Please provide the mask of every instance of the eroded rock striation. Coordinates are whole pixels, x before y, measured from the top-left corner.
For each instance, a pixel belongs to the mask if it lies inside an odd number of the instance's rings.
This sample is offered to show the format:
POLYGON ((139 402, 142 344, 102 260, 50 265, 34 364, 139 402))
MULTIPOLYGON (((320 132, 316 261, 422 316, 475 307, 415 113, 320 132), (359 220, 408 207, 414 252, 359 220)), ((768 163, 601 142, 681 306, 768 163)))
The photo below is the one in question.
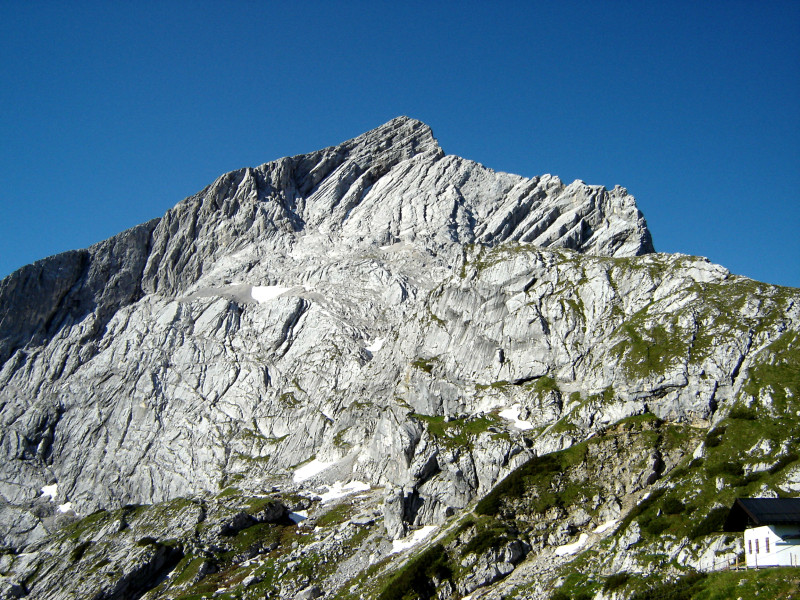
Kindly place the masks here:
MULTIPOLYGON (((48 556, 74 551, 60 527, 77 516, 192 498, 180 514, 227 490, 257 498, 266 491, 300 511, 366 490, 371 503, 353 525, 347 548, 325 537, 325 564, 342 563, 317 590, 314 578, 291 579, 303 555, 296 546, 278 558, 284 575, 256 571, 286 538, 220 558, 227 548, 180 528, 135 547, 145 562, 122 569, 104 597, 173 597, 162 577, 198 567, 186 586, 252 559, 252 579, 241 589, 282 595, 336 593, 367 564, 389 555, 392 542, 450 522, 531 458, 560 452, 606 433, 621 421, 649 416, 665 427, 708 429, 737 403, 763 403, 771 413, 792 412, 793 384, 780 387, 759 371, 764 363, 779 364, 797 343, 800 293, 739 278, 699 257, 656 254, 644 218, 625 189, 564 183, 550 175, 530 179, 498 172, 442 151, 428 126, 403 116, 338 146, 229 173, 156 219, 89 248, 43 259, 0 281, 0 541, 14 555, 27 549, 48 556)), ((553 548, 581 540, 582 530, 618 518, 683 459, 690 460, 699 436, 685 433, 692 446, 664 442, 662 433, 635 456, 644 466, 632 474, 622 465, 604 475, 588 511, 545 514, 525 536, 506 527, 495 545, 464 557, 460 580, 450 567, 425 576, 426 586, 442 598, 486 591, 512 573, 531 572, 553 548)), ((18 595, 57 597, 57 575, 38 581, 35 558, 4 567, 18 595)), ((224 537, 283 519, 245 516, 224 537)), ((466 543, 482 526, 473 522, 451 538, 466 543)), ((438 557, 456 556, 446 545, 438 557)))

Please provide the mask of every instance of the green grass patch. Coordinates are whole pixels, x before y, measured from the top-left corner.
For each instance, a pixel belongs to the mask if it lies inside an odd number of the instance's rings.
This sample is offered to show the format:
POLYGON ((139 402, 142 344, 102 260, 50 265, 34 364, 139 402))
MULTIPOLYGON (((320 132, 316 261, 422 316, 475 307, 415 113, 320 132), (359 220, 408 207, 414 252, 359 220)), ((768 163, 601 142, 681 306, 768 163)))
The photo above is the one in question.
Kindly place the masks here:
POLYGON ((89 531, 96 530, 99 526, 103 525, 109 520, 111 515, 107 510, 102 509, 92 513, 86 517, 67 526, 63 530, 65 535, 69 538, 75 540, 79 539, 85 533, 89 531))
POLYGON ((79 561, 83 557, 86 552, 94 543, 93 541, 84 541, 71 550, 69 556, 70 562, 74 563, 79 561))
POLYGON ((544 376, 534 380, 532 387, 533 390, 540 395, 543 395, 552 392, 560 392, 556 381, 552 377, 544 376))
POLYGON ((567 573, 562 585, 551 592, 550 599, 580 600, 592 600, 601 587, 598 582, 588 579, 586 572, 582 567, 586 567, 580 557, 571 563, 576 567, 571 572, 567 573))
POLYGON ((660 499, 666 491, 662 488, 661 489, 653 490, 648 497, 642 500, 631 509, 627 515, 623 518, 618 526, 617 531, 622 532, 627 528, 634 519, 636 519, 648 511, 657 507, 660 499))
POLYGON ((793 452, 789 452, 789 453, 780 457, 777 462, 768 469, 769 474, 774 474, 778 473, 791 464, 799 460, 800 458, 797 453, 793 452))
POLYGON ((238 531, 235 535, 223 540, 228 549, 219 556, 223 563, 229 563, 237 556, 247 552, 262 553, 275 544, 281 545, 285 530, 294 530, 292 527, 269 523, 259 523, 238 531))
POLYGON ((480 391, 489 389, 498 390, 504 390, 510 385, 511 385, 509 381, 505 380, 500 380, 487 384, 476 384, 476 389, 480 391))
POLYGON ((428 359, 418 358, 411 362, 411 366, 415 368, 423 371, 428 374, 431 374, 433 369, 434 364, 432 360, 428 359))
POLYGON ((222 490, 217 496, 219 499, 236 496, 240 496, 242 492, 237 487, 233 486, 229 486, 222 490))
POLYGON ((285 406, 292 408, 298 406, 300 402, 292 391, 283 393, 279 397, 279 401, 285 406))
POLYGON ((693 594, 700 590, 707 575, 694 572, 681 577, 675 581, 671 582, 660 582, 646 590, 634 594, 630 600, 687 600, 693 597, 693 594))
POLYGON ((256 515, 266 510, 274 510, 280 503, 275 499, 267 497, 248 497, 244 502, 246 505, 246 512, 251 515, 256 515))
POLYGON ((477 418, 455 419, 448 421, 442 416, 435 416, 416 414, 411 415, 425 424, 429 433, 437 442, 446 447, 470 447, 477 436, 487 431, 490 427, 500 425, 500 418, 491 414, 477 418))
POLYGON ((175 569, 176 576, 172 579, 171 584, 177 586, 189 584, 198 576, 201 567, 207 559, 201 556, 187 555, 181 561, 175 569))
POLYGON ((687 498, 690 505, 685 513, 694 515, 694 522, 687 520, 684 525, 672 530, 675 535, 692 538, 707 535, 716 531, 707 523, 701 526, 700 519, 718 506, 730 507, 737 497, 746 497, 760 494, 763 488, 780 492, 787 469, 800 460, 797 452, 787 452, 776 458, 771 451, 762 457, 751 452, 767 439, 773 449, 792 443, 800 436, 800 420, 793 412, 775 416, 766 412, 754 420, 749 418, 749 410, 737 403, 732 411, 705 436, 705 457, 692 460, 665 476, 673 487, 676 497, 687 498), (745 474, 752 463, 772 463, 771 467, 745 474), (716 483, 720 477, 724 482, 724 486, 718 490, 716 483))
POLYGON ((614 425, 621 427, 627 431, 638 429, 644 424, 648 424, 656 426, 661 426, 664 422, 654 414, 647 412, 641 414, 635 415, 621 419, 614 425))
POLYGON ((321 516, 317 518, 317 526, 326 527, 343 523, 349 519, 352 513, 352 507, 346 503, 340 503, 333 507, 321 516))
POLYGON ((788 567, 779 567, 756 570, 738 571, 719 571, 706 574, 692 572, 672 582, 660 581, 656 578, 645 579, 643 583, 649 587, 645 590, 640 591, 631 596, 631 600, 729 600, 738 598, 749 599, 763 598, 787 600, 800 600, 800 569, 788 567))
POLYGON ((625 337, 612 348, 612 352, 621 357, 621 364, 630 377, 645 378, 653 374, 663 374, 679 358, 686 355, 688 351, 687 336, 674 322, 670 324, 673 329, 668 329, 662 324, 657 324, 647 329, 642 322, 646 314, 636 314, 618 329, 625 337))
POLYGON ((435 588, 431 580, 435 577, 440 580, 450 578, 452 573, 445 550, 441 543, 429 548, 410 560, 393 575, 378 595, 378 600, 411 600, 420 599, 425 600, 435 597, 435 588))
MULTIPOLYGON (((475 514, 491 516, 505 514, 544 514, 552 508, 566 509, 586 502, 601 491, 601 482, 589 475, 601 471, 608 452, 618 453, 622 450, 638 457, 630 468, 644 470, 652 467, 652 452, 658 448, 684 448, 697 438, 698 432, 685 425, 667 425, 652 415, 640 415, 619 422, 607 428, 600 434, 567 449, 533 458, 513 471, 476 504, 475 514)), ((656 510, 662 507, 654 505, 664 491, 654 491, 649 498, 631 511, 621 527, 625 527, 652 505, 656 510)), ((669 514, 669 527, 675 529, 679 519, 669 514)), ((652 523, 654 529, 665 526, 663 521, 652 523)), ((673 503, 670 508, 677 509, 677 505, 673 503)))

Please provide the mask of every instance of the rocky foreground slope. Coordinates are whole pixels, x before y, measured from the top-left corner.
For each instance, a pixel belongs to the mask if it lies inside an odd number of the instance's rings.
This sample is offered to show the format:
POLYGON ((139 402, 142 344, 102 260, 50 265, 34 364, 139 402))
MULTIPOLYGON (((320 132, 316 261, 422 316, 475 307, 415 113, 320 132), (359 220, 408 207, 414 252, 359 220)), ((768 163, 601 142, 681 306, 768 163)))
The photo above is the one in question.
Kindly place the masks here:
POLYGON ((443 153, 426 124, 400 118, 338 146, 227 174, 157 219, 82 251, 65 253, 24 267, 0 282, 0 563, 0 596, 40 598, 358 597, 371 598, 629 597, 693 570, 709 571, 741 552, 738 538, 717 534, 722 507, 738 494, 792 494, 800 488, 797 464, 800 292, 737 277, 699 257, 656 254, 643 217, 628 193, 547 176, 525 180, 443 153))

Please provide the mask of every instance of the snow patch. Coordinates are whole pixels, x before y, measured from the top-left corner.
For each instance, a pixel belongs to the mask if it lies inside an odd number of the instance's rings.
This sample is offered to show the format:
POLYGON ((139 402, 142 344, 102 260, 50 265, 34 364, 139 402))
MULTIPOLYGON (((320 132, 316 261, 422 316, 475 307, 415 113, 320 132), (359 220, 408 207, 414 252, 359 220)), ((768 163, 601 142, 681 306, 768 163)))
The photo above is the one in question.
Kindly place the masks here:
POLYGON ((289 512, 288 516, 290 520, 292 520, 296 525, 302 521, 307 519, 308 517, 307 511, 300 510, 293 512, 289 512))
POLYGON ((569 555, 574 554, 584 545, 588 538, 588 535, 585 533, 581 533, 577 541, 573 543, 560 546, 555 549, 555 554, 559 556, 569 555))
POLYGON ((251 295, 252 299, 259 303, 267 302, 276 298, 288 291, 292 289, 292 288, 277 286, 252 286, 251 291, 251 295))
POLYGON ((696 449, 694 450, 693 454, 693 458, 696 459, 702 457, 704 453, 705 449, 705 444, 704 442, 700 442, 696 449))
POLYGON ((615 520, 610 520, 600 525, 594 529, 594 533, 602 533, 608 530, 614 526, 618 523, 618 519, 613 519, 615 520))
POLYGON ((63 504, 62 504, 57 507, 57 510, 61 513, 66 513, 73 510, 73 506, 71 502, 67 502, 63 504))
POLYGON ((413 534, 401 539, 395 540, 392 543, 392 550, 390 554, 398 553, 408 549, 420 543, 430 536, 433 531, 437 529, 437 526, 432 525, 430 526, 425 526, 420 529, 413 532, 413 534))
POLYGON ((385 342, 385 338, 378 338, 369 345, 364 348, 370 352, 376 352, 380 350, 385 342))
POLYGON ((54 482, 54 484, 41 487, 42 496, 49 496, 51 501, 55 501, 57 497, 58 491, 58 484, 54 482))
POLYGON ((298 483, 307 480, 322 472, 328 468, 335 464, 335 462, 329 462, 313 459, 313 460, 294 471, 293 478, 293 482, 298 483))
POLYGON ((533 424, 531 422, 522 420, 519 419, 519 414, 521 410, 521 404, 515 404, 515 405, 500 412, 498 415, 508 420, 513 421, 513 426, 521 430, 529 430, 533 428, 533 424))
POLYGON ((346 484, 342 484, 339 480, 330 485, 323 486, 329 490, 319 495, 322 503, 341 498, 354 493, 368 491, 370 488, 369 484, 359 481, 352 481, 346 484))

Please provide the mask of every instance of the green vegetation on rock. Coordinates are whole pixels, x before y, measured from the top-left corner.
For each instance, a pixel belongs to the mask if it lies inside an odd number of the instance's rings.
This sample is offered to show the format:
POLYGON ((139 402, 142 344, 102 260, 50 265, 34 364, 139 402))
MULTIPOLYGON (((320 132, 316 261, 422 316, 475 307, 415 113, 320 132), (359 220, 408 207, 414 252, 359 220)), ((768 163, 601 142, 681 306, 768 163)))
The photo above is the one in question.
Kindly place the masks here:
POLYGON ((441 580, 448 578, 451 572, 443 546, 436 544, 410 560, 396 571, 377 596, 379 600, 409 600, 434 598, 435 594, 435 588, 430 581, 434 578, 441 580))
MULTIPOLYGON (((447 420, 444 416, 434 416, 418 414, 412 414, 413 417, 425 423, 429 433, 436 441, 446 447, 471 447, 476 437, 501 423, 500 418, 495 415, 491 414, 475 418, 464 418, 447 420)), ((501 432, 493 435, 500 436, 508 435, 501 432)))

